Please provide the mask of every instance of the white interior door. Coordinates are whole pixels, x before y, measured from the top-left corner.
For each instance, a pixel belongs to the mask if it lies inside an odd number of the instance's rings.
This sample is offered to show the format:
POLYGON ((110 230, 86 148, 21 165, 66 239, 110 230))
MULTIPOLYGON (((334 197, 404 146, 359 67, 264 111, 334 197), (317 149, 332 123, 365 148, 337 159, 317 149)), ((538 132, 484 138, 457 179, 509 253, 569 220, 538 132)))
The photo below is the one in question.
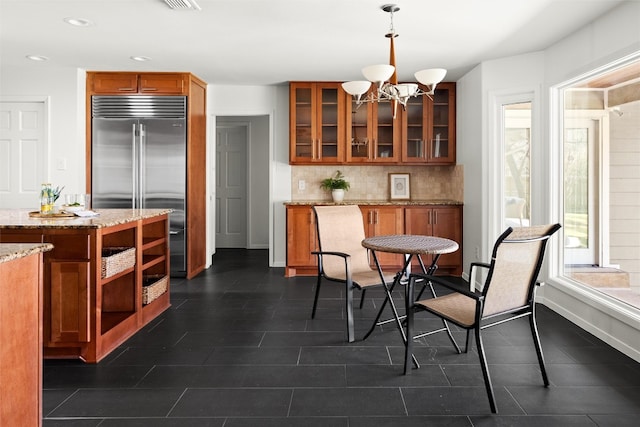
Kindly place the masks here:
POLYGON ((47 180, 47 150, 45 126, 46 121, 45 112, 45 101, 23 102, 4 101, 0 103, 0 208, 38 208, 41 184, 47 180))
POLYGON ((216 129, 216 248, 247 248, 247 143, 248 137, 247 124, 218 125, 216 129))

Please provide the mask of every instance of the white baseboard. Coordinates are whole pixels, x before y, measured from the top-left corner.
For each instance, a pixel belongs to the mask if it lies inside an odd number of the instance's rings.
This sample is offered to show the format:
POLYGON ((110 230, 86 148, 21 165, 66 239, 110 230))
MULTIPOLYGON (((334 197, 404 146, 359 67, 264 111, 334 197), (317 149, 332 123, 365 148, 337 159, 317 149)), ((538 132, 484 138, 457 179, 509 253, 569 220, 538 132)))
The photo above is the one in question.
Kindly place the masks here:
POLYGON ((546 284, 544 291, 538 301, 575 324, 636 361, 640 363, 640 311, 587 288, 554 279, 546 284))

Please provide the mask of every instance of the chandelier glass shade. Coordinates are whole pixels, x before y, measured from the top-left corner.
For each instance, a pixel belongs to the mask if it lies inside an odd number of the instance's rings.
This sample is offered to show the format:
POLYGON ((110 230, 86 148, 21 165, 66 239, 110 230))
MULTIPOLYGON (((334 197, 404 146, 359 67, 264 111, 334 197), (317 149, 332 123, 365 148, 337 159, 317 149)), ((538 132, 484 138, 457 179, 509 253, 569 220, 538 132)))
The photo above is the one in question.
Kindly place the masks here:
POLYGON ((447 70, 442 68, 426 69, 418 71, 414 75, 417 81, 427 89, 423 90, 417 83, 398 83, 396 74, 394 40, 399 35, 395 33, 393 25, 393 13, 398 11, 399 7, 394 4, 388 4, 381 7, 383 11, 390 13, 391 19, 390 31, 384 36, 390 39, 390 64, 380 64, 364 67, 361 71, 366 80, 349 81, 342 84, 343 89, 350 95, 356 98, 357 107, 366 102, 379 102, 388 101, 394 104, 394 114, 396 109, 395 105, 400 104, 405 108, 410 97, 427 96, 432 98, 437 84, 444 80, 447 70), (369 91, 373 83, 375 90, 369 91))

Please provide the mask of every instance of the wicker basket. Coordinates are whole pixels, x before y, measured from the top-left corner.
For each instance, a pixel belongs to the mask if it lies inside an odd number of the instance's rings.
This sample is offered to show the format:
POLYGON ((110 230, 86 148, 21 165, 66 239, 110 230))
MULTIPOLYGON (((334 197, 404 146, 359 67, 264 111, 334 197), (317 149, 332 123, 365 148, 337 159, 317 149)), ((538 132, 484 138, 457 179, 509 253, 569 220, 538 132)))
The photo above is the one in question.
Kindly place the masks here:
POLYGON ((135 248, 125 247, 102 248, 102 262, 101 266, 102 278, 110 277, 135 265, 135 248))
POLYGON ((142 301, 143 305, 147 305, 156 299, 167 291, 168 280, 168 276, 164 275, 152 275, 143 277, 142 297, 142 301))

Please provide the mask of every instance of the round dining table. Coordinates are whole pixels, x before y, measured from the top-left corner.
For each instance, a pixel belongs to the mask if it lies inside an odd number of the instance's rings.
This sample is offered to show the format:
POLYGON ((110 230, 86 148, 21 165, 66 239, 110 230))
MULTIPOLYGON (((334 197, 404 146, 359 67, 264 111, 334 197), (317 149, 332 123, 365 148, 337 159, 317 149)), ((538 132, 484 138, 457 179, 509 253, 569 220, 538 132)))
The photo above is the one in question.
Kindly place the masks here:
MULTIPOLYGON (((423 273, 430 276, 435 273, 440 255, 454 252, 459 249, 459 244, 452 240, 440 237, 421 235, 401 235, 382 235, 365 238, 362 242, 362 246, 371 250, 378 271, 385 289, 386 297, 371 328, 363 338, 365 339, 375 330, 376 326, 395 321, 400 331, 405 345, 408 341, 403 327, 402 320, 405 316, 400 316, 392 297, 392 291, 402 280, 407 278, 411 270, 411 264, 413 257, 417 257, 423 273), (403 254, 405 259, 402 269, 397 273, 390 287, 384 282, 384 275, 376 254, 378 252, 403 254), (394 315, 392 319, 379 321, 388 302, 394 315), (431 263, 426 267, 420 255, 433 255, 431 263)), ((437 296, 430 282, 425 282, 420 294, 421 296, 426 287, 430 288, 433 297, 437 296)), ((444 327, 450 335, 446 321, 444 327)), ((405 306, 408 299, 405 290, 405 306)), ((414 364, 419 367, 418 362, 414 359, 414 364)))

